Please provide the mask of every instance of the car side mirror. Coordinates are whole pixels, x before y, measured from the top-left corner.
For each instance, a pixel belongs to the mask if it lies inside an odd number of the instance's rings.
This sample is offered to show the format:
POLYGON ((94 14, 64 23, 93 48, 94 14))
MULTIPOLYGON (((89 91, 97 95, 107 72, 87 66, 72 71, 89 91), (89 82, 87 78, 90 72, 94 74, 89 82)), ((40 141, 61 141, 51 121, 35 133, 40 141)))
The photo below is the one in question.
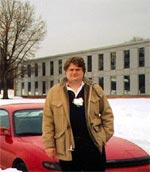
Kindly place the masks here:
POLYGON ((10 129, 5 127, 0 127, 0 135, 3 136, 11 136, 10 129))

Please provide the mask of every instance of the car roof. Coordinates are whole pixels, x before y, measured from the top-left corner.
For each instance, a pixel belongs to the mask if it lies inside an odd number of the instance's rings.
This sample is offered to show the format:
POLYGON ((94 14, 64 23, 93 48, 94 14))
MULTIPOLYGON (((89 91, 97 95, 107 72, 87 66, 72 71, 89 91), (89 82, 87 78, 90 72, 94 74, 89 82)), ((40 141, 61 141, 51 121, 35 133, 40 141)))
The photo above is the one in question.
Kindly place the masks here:
POLYGON ((32 102, 34 103, 14 103, 2 105, 0 105, 1 110, 2 109, 8 109, 6 110, 10 109, 14 111, 24 109, 32 109, 39 108, 43 108, 44 103, 36 103, 32 102))

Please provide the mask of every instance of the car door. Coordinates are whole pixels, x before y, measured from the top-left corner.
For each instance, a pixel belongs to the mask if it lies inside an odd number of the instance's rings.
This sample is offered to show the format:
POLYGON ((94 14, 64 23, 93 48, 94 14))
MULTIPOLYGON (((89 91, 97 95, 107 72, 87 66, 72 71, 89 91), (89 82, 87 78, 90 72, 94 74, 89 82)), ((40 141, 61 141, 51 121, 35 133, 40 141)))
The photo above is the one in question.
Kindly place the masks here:
MULTIPOLYGON (((2 136, 0 133, 0 167, 2 168, 6 168, 7 165, 9 160, 9 151, 8 140, 10 140, 6 137, 8 136, 6 136, 2 134, 2 136)), ((0 109, 0 128, 10 128, 9 115, 9 114, 6 110, 2 109, 0 109)))

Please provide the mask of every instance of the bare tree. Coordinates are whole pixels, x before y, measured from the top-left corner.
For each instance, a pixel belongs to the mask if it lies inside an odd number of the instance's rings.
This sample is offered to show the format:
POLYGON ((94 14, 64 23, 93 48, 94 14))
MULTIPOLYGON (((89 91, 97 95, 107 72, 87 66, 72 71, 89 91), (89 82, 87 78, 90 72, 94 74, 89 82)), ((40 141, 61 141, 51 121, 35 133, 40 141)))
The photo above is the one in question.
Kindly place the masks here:
POLYGON ((0 51, 1 49, 0 56, 0 78, 2 84, 3 82, 3 98, 7 99, 8 97, 8 86, 7 84, 10 79, 10 77, 12 78, 16 78, 16 72, 19 65, 24 63, 27 59, 35 57, 34 56, 34 54, 40 42, 44 38, 46 31, 45 27, 45 23, 40 17, 36 18, 35 15, 34 7, 29 4, 31 3, 27 2, 23 2, 18 0, 1 0, 0 3, 0 51))

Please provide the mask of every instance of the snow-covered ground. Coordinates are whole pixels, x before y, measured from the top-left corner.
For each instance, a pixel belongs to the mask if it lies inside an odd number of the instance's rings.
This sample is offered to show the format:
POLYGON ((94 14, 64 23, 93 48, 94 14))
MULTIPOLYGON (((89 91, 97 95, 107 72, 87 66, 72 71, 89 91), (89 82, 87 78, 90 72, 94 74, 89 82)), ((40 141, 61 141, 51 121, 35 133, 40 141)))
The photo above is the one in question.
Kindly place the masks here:
POLYGON ((4 170, 3 171, 0 167, 0 172, 23 172, 19 170, 18 170, 14 168, 8 168, 4 170))
POLYGON ((141 147, 150 154, 150 98, 128 98, 130 99, 125 98, 125 99, 118 98, 116 99, 109 99, 110 104, 113 110, 115 119, 115 135, 121 137, 125 138, 135 143, 141 147))
MULTIPOLYGON (((125 138, 135 143, 141 147, 150 154, 150 98, 118 98, 114 99, 109 99, 109 101, 114 113, 115 131, 115 135, 120 137, 125 138)), ((24 99, 20 97, 13 97, 13 93, 10 97, 10 100, 0 99, 0 105, 9 103, 13 102, 44 102, 44 99, 24 99)))

